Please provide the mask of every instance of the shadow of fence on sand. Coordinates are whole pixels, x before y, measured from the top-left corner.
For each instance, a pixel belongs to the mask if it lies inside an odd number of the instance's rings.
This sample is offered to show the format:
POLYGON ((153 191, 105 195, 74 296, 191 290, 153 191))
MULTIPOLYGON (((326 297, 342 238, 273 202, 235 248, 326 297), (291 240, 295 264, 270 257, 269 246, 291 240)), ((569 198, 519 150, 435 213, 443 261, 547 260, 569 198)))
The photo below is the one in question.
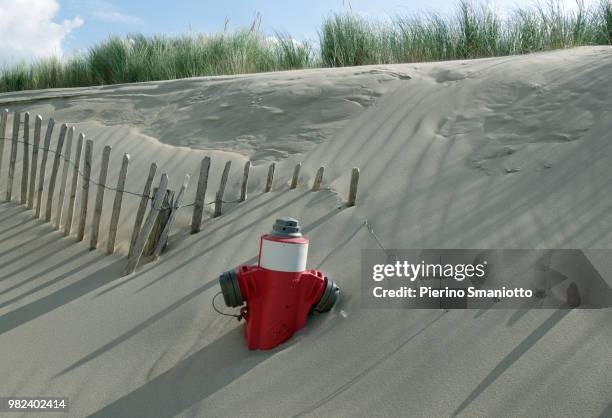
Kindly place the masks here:
POLYGON ((541 339, 568 314, 572 310, 560 309, 555 312, 541 324, 509 353, 482 381, 456 409, 452 415, 456 416, 462 412, 507 370, 541 339))

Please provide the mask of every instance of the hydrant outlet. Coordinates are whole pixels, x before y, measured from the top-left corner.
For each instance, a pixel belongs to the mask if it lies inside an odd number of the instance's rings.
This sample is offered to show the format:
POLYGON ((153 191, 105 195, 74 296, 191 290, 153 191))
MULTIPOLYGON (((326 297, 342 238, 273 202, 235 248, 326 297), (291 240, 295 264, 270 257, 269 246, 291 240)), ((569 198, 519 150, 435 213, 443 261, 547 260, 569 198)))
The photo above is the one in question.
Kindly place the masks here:
POLYGON ((325 288, 324 292, 316 306, 314 308, 315 311, 320 312, 327 312, 331 310, 337 301, 339 296, 340 291, 338 286, 332 280, 325 276, 325 288))
POLYGON ((224 272, 219 278, 219 281, 225 303, 228 307, 232 307, 232 308, 240 306, 244 303, 238 279, 238 273, 234 270, 224 272))

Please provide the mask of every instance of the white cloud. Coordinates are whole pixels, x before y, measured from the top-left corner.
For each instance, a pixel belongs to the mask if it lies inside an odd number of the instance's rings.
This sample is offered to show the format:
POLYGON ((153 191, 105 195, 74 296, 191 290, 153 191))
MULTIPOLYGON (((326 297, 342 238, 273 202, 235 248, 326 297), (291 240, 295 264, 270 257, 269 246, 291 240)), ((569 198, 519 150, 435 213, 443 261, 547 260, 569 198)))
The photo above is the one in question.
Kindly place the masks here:
POLYGON ((103 0, 89 0, 87 1, 81 1, 77 2, 78 7, 84 9, 86 14, 95 20, 108 23, 114 23, 130 25, 140 24, 144 21, 139 17, 131 15, 125 13, 111 2, 103 0))
POLYGON ((140 18, 122 13, 117 11, 102 11, 98 10, 93 12, 92 16, 97 20, 105 22, 113 23, 130 24, 139 24, 143 21, 140 18))
POLYGON ((14 63, 20 60, 30 60, 47 56, 63 54, 62 42, 73 30, 83 24, 83 20, 78 16, 70 20, 65 20, 60 23, 53 21, 59 10, 58 0, 0 0, 0 65, 14 63))

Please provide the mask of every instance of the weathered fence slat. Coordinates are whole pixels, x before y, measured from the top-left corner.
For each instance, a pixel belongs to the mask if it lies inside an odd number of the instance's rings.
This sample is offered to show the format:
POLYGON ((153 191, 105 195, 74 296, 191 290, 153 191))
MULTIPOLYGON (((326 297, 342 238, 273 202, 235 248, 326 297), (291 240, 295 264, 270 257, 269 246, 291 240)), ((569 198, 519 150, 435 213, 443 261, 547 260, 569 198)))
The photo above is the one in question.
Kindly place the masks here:
POLYGON ((28 186, 29 164, 29 127, 30 113, 26 112, 24 115, 23 142, 23 160, 22 164, 21 187, 21 204, 24 205, 27 203, 28 186))
POLYGON ((324 167, 320 167, 317 171, 313 184, 312 189, 312 191, 319 191, 321 186, 324 172, 324 167))
POLYGON ((143 226, 139 233, 132 255, 128 260, 127 266, 125 272, 126 275, 133 273, 137 266, 142 255, 146 243, 149 237, 153 225, 161 207, 167 189, 168 181, 168 177, 165 172, 161 177, 158 189, 154 197, 152 206, 143 226))
POLYGON ((0 175, 1 173, 2 164, 4 152, 4 145, 7 138, 6 135, 6 128, 9 110, 4 108, 0 114, 0 175))
POLYGON ((6 194, 6 201, 11 201, 12 197, 12 193, 14 178, 17 153, 18 145, 18 135, 19 133, 21 114, 17 111, 14 112, 13 128, 11 146, 9 166, 8 180, 6 194))
POLYGON ((138 238, 142 222, 144 218, 149 200, 149 197, 151 193, 151 187, 157 168, 156 163, 152 163, 150 167, 149 175, 148 175, 139 207, 137 211, 135 223, 132 234, 131 238, 129 251, 128 258, 130 258, 133 254, 134 247, 138 238))
POLYGON ((63 147, 67 131, 67 125, 62 123, 61 127, 55 154, 51 175, 49 181, 47 200, 45 216, 45 221, 50 223, 51 219, 53 202, 53 197, 55 189, 59 167, 61 159, 63 147))
POLYGON ((177 197, 174 202, 170 216, 164 227, 159 240, 153 254, 154 258, 157 259, 160 255, 167 243, 169 235, 170 230, 175 220, 186 190, 188 186, 190 178, 190 175, 187 174, 182 185, 177 197))
POLYGON ((62 214, 63 209, 67 184, 68 172, 72 147, 73 138, 75 130, 74 125, 67 131, 66 145, 65 149, 61 180, 60 181, 60 188, 59 199, 56 214, 56 228, 59 230, 61 226, 62 214))
POLYGON ((124 154, 115 193, 115 198, 111 218, 109 233, 107 244, 107 254, 113 254, 115 249, 115 245, 118 225, 122 202, 123 196, 130 158, 129 154, 124 154))
POLYGON ((241 186, 241 192, 240 201, 243 202, 247 200, 247 193, 248 185, 249 173, 251 165, 251 161, 247 161, 244 167, 243 178, 241 186))
POLYGON ((83 181, 81 199, 79 224, 77 234, 77 240, 81 242, 84 238, 86 223, 88 204, 89 190, 91 174, 92 162, 93 140, 87 140, 86 142, 83 172, 83 181))
POLYGON ((46 166, 48 157, 51 138, 55 123, 54 119, 51 118, 48 123, 45 135, 43 146, 43 153, 42 157, 40 170, 39 175, 39 181, 37 193, 37 204, 35 214, 36 218, 40 217, 41 212, 42 208, 42 198, 44 187, 44 183, 46 171, 46 166))
POLYGON ((111 146, 106 145, 103 152, 98 183, 96 198, 93 215, 91 236, 90 245, 90 251, 97 248, 100 224, 102 212, 108 168, 111 150, 111 146))
POLYGON ((353 167, 352 171, 349 194, 347 205, 349 207, 355 206, 357 193, 358 189, 358 185, 360 173, 359 168, 353 167))
POLYGON ((270 192, 272 189, 274 175, 275 169, 275 162, 271 163, 269 167, 266 185, 265 192, 270 192))
POLYGON ((569 307, 573 309, 579 307, 581 303, 581 298, 579 289, 575 282, 571 282, 566 289, 566 302, 569 307))
POLYGON ((206 192, 211 160, 208 156, 201 160, 199 177, 196 194, 191 226, 191 233, 194 234, 200 232, 203 213, 204 209, 206 192))
POLYGON ((35 190, 36 184, 36 179, 38 164, 39 144, 40 146, 41 133, 42 117, 38 114, 35 119, 35 123, 34 132, 32 152, 31 165, 31 169, 29 181, 29 187, 27 208, 32 209, 34 205, 35 190))
POLYGON ((295 167, 291 183, 291 189, 296 189, 298 184, 300 171, 301 171, 301 163, 298 163, 295 167))
POLYGON ((80 164, 81 157, 84 139, 84 135, 81 133, 78 139, 75 152, 75 161, 74 163, 72 180, 68 204, 66 220, 64 224, 64 235, 69 236, 71 232, 74 212, 76 200, 77 193, 80 164))
POLYGON ((221 215, 222 211, 223 197, 230 170, 231 166, 231 161, 227 161, 225 165, 221 179, 220 185, 218 191, 216 195, 215 203, 215 207, 213 217, 217 217, 221 215))
MULTIPOLYGON (((159 212, 149 235, 149 238, 145 245, 143 252, 143 256, 153 256, 156 247, 161 237, 164 228, 170 217, 175 194, 173 190, 167 189, 159 212)), ((156 194, 157 188, 153 188, 153 194, 156 194)))

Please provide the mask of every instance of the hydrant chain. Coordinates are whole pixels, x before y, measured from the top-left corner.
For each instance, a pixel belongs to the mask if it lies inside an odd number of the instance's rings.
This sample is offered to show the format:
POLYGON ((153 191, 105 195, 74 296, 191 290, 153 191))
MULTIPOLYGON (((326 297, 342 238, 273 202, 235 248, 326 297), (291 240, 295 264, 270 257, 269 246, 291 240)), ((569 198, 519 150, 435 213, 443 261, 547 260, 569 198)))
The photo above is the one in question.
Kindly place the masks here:
POLYGON ((243 315, 225 313, 221 311, 216 307, 215 302, 216 298, 224 292, 221 291, 219 292, 213 296, 212 302, 212 306, 215 311, 219 314, 225 316, 235 317, 239 322, 242 318, 243 320, 243 315))

